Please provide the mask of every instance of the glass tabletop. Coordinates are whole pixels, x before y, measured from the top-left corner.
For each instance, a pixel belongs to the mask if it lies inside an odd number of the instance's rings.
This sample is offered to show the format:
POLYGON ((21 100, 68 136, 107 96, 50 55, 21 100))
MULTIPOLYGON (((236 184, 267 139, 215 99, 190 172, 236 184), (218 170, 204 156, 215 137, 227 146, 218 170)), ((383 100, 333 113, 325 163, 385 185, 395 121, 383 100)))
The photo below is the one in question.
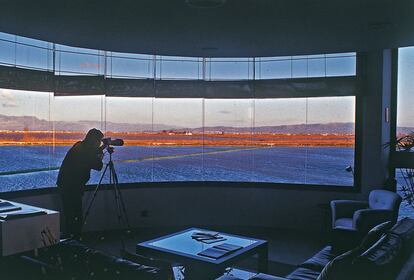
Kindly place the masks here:
POLYGON ((148 243, 150 246, 177 252, 195 256, 199 256, 197 254, 206 249, 220 244, 226 243, 240 246, 244 248, 259 242, 259 240, 245 237, 229 235, 224 233, 219 233, 219 236, 223 237, 224 240, 210 244, 207 244, 203 242, 192 239, 192 234, 199 232, 212 232, 210 231, 201 229, 197 229, 193 228, 180 233, 162 238, 156 240, 148 243))

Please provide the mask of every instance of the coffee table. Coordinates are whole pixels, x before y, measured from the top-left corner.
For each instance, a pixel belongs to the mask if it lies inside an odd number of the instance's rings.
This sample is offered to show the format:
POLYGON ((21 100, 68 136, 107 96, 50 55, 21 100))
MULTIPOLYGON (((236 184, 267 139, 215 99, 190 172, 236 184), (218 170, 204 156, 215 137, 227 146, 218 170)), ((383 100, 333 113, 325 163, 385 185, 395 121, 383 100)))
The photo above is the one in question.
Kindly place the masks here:
POLYGON ((179 264, 185 266, 185 279, 211 279, 222 274, 227 267, 230 267, 247 258, 254 255, 258 255, 258 271, 266 273, 268 260, 268 242, 264 240, 224 233, 219 233, 225 240, 211 244, 204 243, 191 238, 192 233, 203 231, 210 231, 197 228, 190 228, 185 230, 161 237, 140 243, 136 245, 136 250, 138 254, 145 254, 154 257, 166 260, 174 264, 179 264), (243 248, 217 259, 210 258, 197 255, 200 252, 208 248, 224 243, 228 243, 244 247, 243 248))

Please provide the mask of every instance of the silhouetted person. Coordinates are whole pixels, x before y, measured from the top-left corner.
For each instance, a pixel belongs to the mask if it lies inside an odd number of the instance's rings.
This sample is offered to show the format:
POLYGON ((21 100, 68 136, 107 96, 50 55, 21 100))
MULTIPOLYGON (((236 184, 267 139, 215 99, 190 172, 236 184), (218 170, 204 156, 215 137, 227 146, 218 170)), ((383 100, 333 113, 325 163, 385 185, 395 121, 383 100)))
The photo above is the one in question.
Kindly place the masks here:
POLYGON ((102 161, 103 157, 103 152, 101 147, 101 141, 104 135, 100 130, 94 129, 88 130, 88 132, 84 140, 75 143, 67 153, 61 165, 57 181, 57 185, 61 196, 66 227, 66 234, 74 238, 79 239, 81 234, 83 217, 82 216, 82 198, 85 184, 87 183, 90 178, 90 173, 91 169, 99 171, 102 169, 103 165, 102 161))

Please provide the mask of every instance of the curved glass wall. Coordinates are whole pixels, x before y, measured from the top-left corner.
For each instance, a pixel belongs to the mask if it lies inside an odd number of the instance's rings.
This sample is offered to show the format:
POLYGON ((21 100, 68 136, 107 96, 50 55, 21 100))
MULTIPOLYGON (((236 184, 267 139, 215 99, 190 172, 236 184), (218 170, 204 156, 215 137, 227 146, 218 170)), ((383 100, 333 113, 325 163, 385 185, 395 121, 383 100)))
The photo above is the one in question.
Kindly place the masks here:
MULTIPOLYGON (((353 175, 345 171, 346 166, 354 166, 354 147, 355 97, 274 98, 270 99, 236 99, 109 97, 104 94, 95 96, 56 96, 51 92, 41 92, 0 89, 0 149, 4 155, 0 161, 0 192, 54 186, 59 166, 67 150, 77 141, 81 140, 90 128, 100 128, 108 137, 125 139, 125 146, 116 148, 114 158, 121 183, 177 181, 216 181, 253 182, 345 186, 353 186, 353 175)), ((99 76, 122 79, 185 80, 223 81, 304 78, 338 76, 355 76, 356 58, 355 53, 320 55, 250 58, 228 58, 180 57, 121 53, 72 47, 0 33, 0 65, 45 71, 64 76, 99 76)), ((101 175, 93 170, 90 183, 96 183, 101 175)))
MULTIPOLYGON (((115 147, 114 159, 120 183, 176 181, 230 181, 345 186, 353 186, 353 175, 345 171, 346 167, 354 164, 354 145, 355 97, 336 97, 265 99, 226 99, 134 98, 95 96, 57 97, 51 93, 0 89, 0 148, 2 155, 0 162, 0 192, 54 186, 59 167, 67 150, 77 141, 82 140, 87 130, 94 127, 100 129, 109 137, 125 139, 125 147, 115 147)), ((96 183, 101 173, 92 171, 90 183, 96 183)))
POLYGON ((348 53, 294 56, 243 58, 219 58, 185 57, 121 53, 72 47, 27 38, 4 33, 0 33, 0 65, 48 71, 53 72, 57 75, 84 75, 103 76, 111 78, 144 79, 171 80, 203 80, 207 81, 228 80, 253 80, 345 76, 356 76, 356 53, 348 53))

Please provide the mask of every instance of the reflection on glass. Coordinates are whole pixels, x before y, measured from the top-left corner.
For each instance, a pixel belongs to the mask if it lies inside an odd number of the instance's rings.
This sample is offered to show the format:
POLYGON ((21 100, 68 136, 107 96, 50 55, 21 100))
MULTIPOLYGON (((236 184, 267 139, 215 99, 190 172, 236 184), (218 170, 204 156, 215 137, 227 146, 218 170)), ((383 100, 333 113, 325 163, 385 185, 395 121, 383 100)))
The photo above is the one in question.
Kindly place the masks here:
POLYGON ((56 67, 55 65, 56 74, 63 75, 103 75, 104 71, 103 67, 104 63, 104 56, 102 51, 79 48, 69 47, 61 45, 56 45, 56 60, 55 58, 56 67))
POLYGON ((263 182, 294 183, 298 184, 305 183, 306 179, 306 136, 307 132, 306 127, 306 98, 288 99, 261 99, 255 100, 254 136, 253 141, 257 148, 254 152, 254 181, 263 182))
POLYGON ((355 56, 343 56, 341 57, 327 57, 326 60, 326 75, 329 76, 354 76, 356 73, 356 60, 355 56))
POLYGON ((5 64, 14 65, 15 63, 15 43, 0 40, 0 63, 5 64))
POLYGON ((205 99, 204 120, 204 180, 209 181, 251 181, 253 168, 253 153, 254 149, 252 142, 253 100, 245 100, 205 99))
POLYGON ((45 69, 50 70, 53 68, 52 63, 53 59, 52 57, 53 55, 52 50, 40 47, 38 47, 16 44, 16 65, 26 67, 40 69, 45 69))
POLYGON ((165 80, 166 79, 200 79, 202 76, 202 59, 200 58, 178 57, 174 57, 162 56, 160 58, 160 78, 165 80))
POLYGON ((253 75, 252 64, 250 58, 222 58, 224 59, 216 58, 211 58, 206 60, 206 80, 244 80, 251 79, 253 75))
POLYGON ((106 106, 106 124, 105 122, 106 131, 105 136, 114 139, 124 139, 124 146, 120 147, 115 147, 115 152, 113 157, 119 180, 121 183, 144 182, 152 181, 153 152, 152 145, 153 138, 152 137, 152 98, 135 98, 107 97, 105 102, 106 106))
POLYGON ((292 62, 289 57, 271 57, 267 58, 258 58, 256 61, 256 75, 257 79, 271 79, 290 78, 292 74, 292 62))
POLYGON ((152 56, 148 55, 127 54, 119 53, 110 53, 107 59, 107 75, 111 77, 118 78, 152 78, 153 74, 153 61, 152 56))
POLYGON ((103 75, 107 77, 124 78, 135 78, 140 79, 145 78, 166 79, 191 79, 195 80, 204 79, 209 81, 220 80, 278 79, 309 77, 342 76, 356 75, 356 54, 352 52, 331 54, 249 58, 207 58, 183 57, 107 52, 100 50, 89 49, 66 46, 4 33, 0 33, 0 63, 8 65, 16 65, 20 67, 49 70, 55 69, 55 75, 103 75), (53 52, 55 52, 55 57, 53 66, 53 52))
POLYGON ((325 77, 326 75, 326 67, 325 62, 326 64, 325 56, 323 55, 312 55, 308 56, 308 77, 325 77))
POLYGON ((154 99, 153 119, 154 129, 153 140, 154 152, 153 167, 154 181, 202 181, 203 147, 202 120, 202 99, 168 99, 158 98, 154 99))
POLYGON ((298 78, 307 77, 308 75, 308 61, 306 56, 296 56, 292 58, 292 78, 298 78))

